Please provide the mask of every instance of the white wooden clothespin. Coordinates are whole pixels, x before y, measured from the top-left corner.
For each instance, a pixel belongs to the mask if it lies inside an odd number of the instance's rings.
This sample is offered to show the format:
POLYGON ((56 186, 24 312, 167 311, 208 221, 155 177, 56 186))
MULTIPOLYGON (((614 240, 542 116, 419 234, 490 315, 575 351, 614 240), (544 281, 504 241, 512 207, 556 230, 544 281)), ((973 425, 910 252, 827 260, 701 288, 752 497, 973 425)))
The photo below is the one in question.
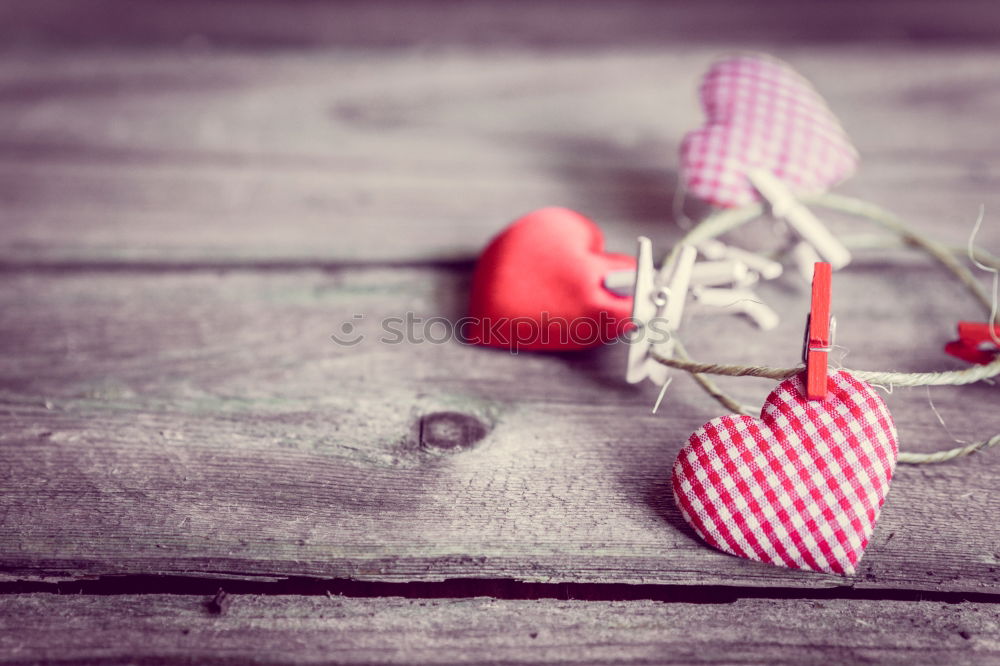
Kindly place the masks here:
POLYGON ((697 251, 692 245, 681 245, 673 251, 658 273, 654 272, 651 241, 641 236, 638 241, 637 268, 634 281, 632 318, 638 328, 629 346, 626 379, 629 383, 637 383, 647 378, 659 385, 664 386, 668 380, 668 368, 651 357, 652 352, 667 357, 673 354, 674 338, 672 334, 678 330, 686 301, 697 251))
POLYGON ((790 254, 800 274, 804 277, 809 275, 811 280, 814 265, 823 261, 812 245, 805 241, 800 240, 792 248, 790 254))
MULTIPOLYGON (((808 208, 801 203, 784 183, 769 171, 760 168, 748 170, 747 175, 753 185, 768 203, 774 216, 787 222, 796 234, 835 269, 843 268, 851 262, 850 251, 830 232, 808 208)), ((804 266, 801 261, 797 261, 800 270, 807 280, 812 280, 813 263, 808 263, 808 271, 803 270, 804 266)))
POLYGON ((626 269, 608 272, 605 276, 603 284, 604 288, 619 296, 626 297, 632 295, 635 287, 635 282, 637 278, 637 271, 626 269))
POLYGON ((714 286, 734 284, 745 284, 756 280, 745 263, 732 259, 721 259, 697 262, 692 266, 691 284, 699 286, 714 286))
POLYGON ((697 301, 704 305, 716 308, 723 312, 733 312, 746 315, 762 330, 771 330, 779 324, 780 320, 776 312, 768 306, 751 290, 744 288, 718 288, 696 287, 692 290, 697 301))
MULTIPOLYGON (((699 251, 708 258, 717 261, 726 259, 739 262, 747 268, 747 277, 729 282, 712 283, 704 282, 693 288, 693 294, 699 303, 727 313, 735 312, 746 315, 762 330, 771 330, 779 324, 778 314, 765 304, 761 300, 749 287, 756 283, 758 278, 774 279, 782 275, 783 269, 780 263, 740 248, 727 245, 717 240, 712 239, 704 242, 699 246, 699 251)), ((695 264, 696 271, 700 264, 695 264)))
POLYGON ((725 313, 745 314, 761 328, 767 330, 778 325, 778 315, 748 288, 761 277, 772 279, 781 274, 781 265, 758 255, 714 241, 707 242, 703 253, 710 257, 709 261, 696 262, 699 250, 684 243, 673 250, 658 272, 654 269, 651 240, 642 236, 638 240, 636 270, 611 271, 605 278, 604 287, 616 293, 627 296, 630 287, 633 300, 632 320, 638 328, 633 333, 629 344, 626 379, 630 383, 638 383, 647 379, 662 387, 653 410, 659 407, 670 380, 668 367, 654 359, 653 355, 670 358, 676 345, 676 337, 689 293, 693 293, 699 302, 725 313))
POLYGON ((715 260, 731 259, 742 263, 750 270, 756 273, 764 280, 771 280, 780 277, 783 271, 782 264, 752 252, 736 247, 730 246, 713 238, 702 243, 698 247, 699 251, 708 259, 715 260))
MULTIPOLYGON (((756 282, 758 276, 744 263, 734 259, 704 261, 694 263, 690 275, 690 284, 699 286, 746 285, 756 282)), ((625 269, 610 272, 605 276, 604 283, 605 288, 621 296, 628 296, 633 295, 637 271, 625 269)))

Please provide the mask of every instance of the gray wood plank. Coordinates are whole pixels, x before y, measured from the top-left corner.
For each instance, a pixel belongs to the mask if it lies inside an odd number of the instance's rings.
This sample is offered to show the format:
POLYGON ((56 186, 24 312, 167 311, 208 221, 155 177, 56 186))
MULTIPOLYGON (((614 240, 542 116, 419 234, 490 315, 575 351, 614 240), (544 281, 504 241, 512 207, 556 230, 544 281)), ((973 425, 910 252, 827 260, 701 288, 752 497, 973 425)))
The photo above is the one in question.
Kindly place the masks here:
POLYGON ((628 45, 657 46, 667 43, 752 43, 756 44, 876 41, 894 43, 997 42, 997 6, 987 0, 953 2, 945 12, 933 0, 919 0, 853 4, 848 10, 824 4, 809 5, 788 0, 749 5, 733 0, 696 3, 622 0, 611 5, 594 0, 578 0, 570 13, 559 0, 538 0, 512 11, 503 4, 484 0, 466 0, 459 4, 432 0, 403 0, 372 2, 285 2, 270 0, 199 2, 195 0, 176 0, 166 5, 152 0, 94 0, 83 7, 69 0, 33 0, 2 3, 0 17, 5 27, 0 43, 10 46, 92 46, 266 48, 345 46, 532 46, 584 48, 628 45))
MULTIPOLYGON (((668 476, 674 455, 692 430, 720 411, 688 380, 673 383, 660 416, 648 414, 657 390, 622 383, 623 345, 571 356, 505 353, 456 344, 378 343, 380 321, 387 316, 456 317, 463 312, 468 273, 462 270, 369 268, 331 271, 7 272, 0 292, 0 567, 7 578, 135 573, 221 573, 238 576, 297 575, 399 581, 468 577, 531 580, 901 588, 977 592, 1000 592, 1000 536, 996 529, 1000 456, 988 453, 946 465, 900 468, 875 536, 855 578, 799 573, 738 560, 706 548, 683 523, 670 497, 668 476), (337 346, 328 336, 353 319, 368 338, 353 348, 337 346)), ((837 274, 835 298, 839 340, 852 367, 912 370, 959 366, 939 351, 955 320, 974 311, 953 286, 919 263, 869 264, 862 257, 853 270, 837 274)), ((785 318, 779 330, 763 334, 734 318, 697 316, 685 327, 693 353, 701 357, 785 365, 798 359, 807 288, 791 277, 760 292, 785 318)), ((996 429, 996 386, 933 390, 934 403, 956 438, 981 437, 996 429)), ((932 413, 924 390, 897 390, 888 398, 906 450, 936 450, 953 444, 932 413)), ((745 401, 763 401, 770 383, 746 380, 727 383, 745 401)))
POLYGON ((804 664, 808 663, 987 664, 1000 660, 1000 607, 991 604, 890 601, 740 599, 727 605, 653 602, 515 601, 484 598, 440 600, 234 595, 224 615, 210 614, 204 597, 176 595, 67 596, 25 594, 0 596, 0 663, 55 662, 116 663, 375 663, 438 664, 465 663, 723 663, 804 664))
MULTIPOLYGON (((672 219, 678 143, 702 119, 695 98, 698 77, 724 48, 666 46, 587 51, 489 50, 322 51, 318 52, 98 51, 8 54, 0 65, 0 264, 69 263, 324 263, 471 259, 504 224, 533 208, 555 204, 580 209, 605 227, 610 248, 631 253, 636 235, 646 234, 664 246, 680 234, 672 219)), ((993 169, 1000 133, 994 120, 1000 100, 995 48, 924 49, 859 46, 783 47, 775 49, 816 82, 863 153, 862 171, 842 188, 887 206, 951 243, 964 244, 979 204, 1000 210, 1000 189, 993 169)), ((1000 232, 988 223, 981 241, 995 248, 1000 232)))

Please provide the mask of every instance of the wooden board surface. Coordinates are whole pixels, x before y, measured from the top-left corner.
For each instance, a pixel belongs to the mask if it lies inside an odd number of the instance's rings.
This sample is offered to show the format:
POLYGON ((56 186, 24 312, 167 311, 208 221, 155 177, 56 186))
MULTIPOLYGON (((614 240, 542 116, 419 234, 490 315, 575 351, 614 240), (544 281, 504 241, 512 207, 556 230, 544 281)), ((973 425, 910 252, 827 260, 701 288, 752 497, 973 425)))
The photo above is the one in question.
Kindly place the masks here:
POLYGON ((746 663, 775 664, 842 663, 926 664, 936 663, 991 664, 1000 659, 1000 609, 993 604, 892 601, 788 600, 781 607, 767 600, 743 599, 727 604, 576 601, 514 601, 476 598, 459 600, 235 595, 230 597, 224 615, 210 613, 208 597, 173 595, 72 596, 27 594, 0 597, 0 664, 72 660, 76 663, 390 663, 413 664, 487 663, 746 663))
MULTIPOLYGON (((662 48, 580 52, 472 51, 218 53, 138 51, 126 57, 106 51, 9 55, 0 62, 0 264, 317 264, 371 261, 408 262, 470 260, 505 223, 536 207, 559 204, 581 210, 603 226, 611 249, 632 253, 636 235, 648 235, 663 249, 680 234, 673 220, 678 142, 702 120, 696 99, 697 78, 724 49, 667 46, 662 48)), ((842 189, 879 203, 952 244, 964 244, 980 205, 1000 211, 1000 178, 993 164, 1000 133, 994 121, 1000 107, 994 51, 983 48, 894 49, 851 46, 808 48, 786 46, 776 49, 816 83, 851 134, 863 156, 861 172, 842 189)), ((997 245, 998 225, 986 224, 982 239, 986 247, 997 245)))
POLYGON ((390 49, 447 47, 586 48, 659 47, 666 43, 736 45, 749 43, 773 49, 776 44, 873 43, 905 44, 915 49, 932 44, 998 43, 996 25, 1000 12, 991 0, 954 0, 944 12, 936 0, 895 0, 872 3, 851 3, 849 7, 781 0, 749 4, 735 0, 682 1, 619 0, 612 4, 596 0, 575 0, 570 12, 562 0, 535 0, 513 8, 493 0, 339 0, 335 2, 286 2, 282 0, 217 0, 207 3, 196 0, 175 0, 167 4, 153 0, 92 0, 84 6, 64 0, 9 0, 0 5, 0 20, 4 24, 3 45, 15 47, 73 49, 103 47, 278 50, 341 47, 390 49))
MULTIPOLYGON (((674 382, 659 416, 648 414, 656 390, 623 384, 624 345, 574 355, 508 354, 449 343, 379 342, 387 317, 440 318, 431 335, 464 314, 472 262, 486 241, 510 220, 535 207, 556 204, 579 209, 601 224, 610 250, 630 252, 641 233, 663 253, 683 231, 675 206, 677 146, 701 118, 695 95, 698 77, 719 54, 749 46, 784 56, 821 90, 863 154, 861 171, 838 190, 878 202, 949 245, 964 246, 980 204, 987 209, 980 245, 998 252, 1000 69, 994 3, 882 3, 648 3, 520 3, 466 2, 194 2, 36 0, 0 3, 0 474, 0 661, 456 663, 485 658, 504 663, 577 661, 992 663, 1000 650, 999 453, 932 467, 900 467, 870 548, 853 578, 799 573, 742 561, 706 548, 684 524, 669 495, 668 471, 687 434, 721 410, 686 379, 674 382), (155 594, 195 588, 210 578, 245 587, 222 616, 207 614, 204 596, 155 594), (345 323, 366 338, 354 347, 333 343, 345 323), (55 580, 82 595, 38 594, 55 580), (326 587, 371 598, 314 597, 326 587)), ((840 363, 856 368, 918 371, 961 366, 940 353, 957 320, 983 317, 957 287, 913 254, 862 250, 851 269, 834 277, 840 363)), ((738 319, 691 310, 685 337, 697 358, 787 366, 798 360, 809 288, 791 276, 759 291, 782 316, 781 328, 765 335, 738 319)), ((996 432, 996 385, 962 389, 894 390, 888 397, 905 450, 932 451, 996 432)), ((724 381, 746 403, 761 403, 770 382, 724 381)), ((741 242, 767 244, 772 228, 764 222, 737 236, 741 242)), ((867 231, 864 225, 825 215, 838 234, 867 231)))
MULTIPOLYGON (((6 503, 0 540, 0 563, 8 577, 68 577, 114 573, 209 573, 423 581, 462 577, 534 580, 817 586, 839 585, 983 592, 1000 592, 1000 534, 995 530, 1000 457, 987 454, 945 465, 900 468, 878 529, 857 576, 846 579, 791 571, 742 561, 706 548, 683 523, 670 496, 668 477, 675 453, 691 431, 721 410, 688 380, 675 382, 659 415, 648 414, 656 389, 623 383, 624 345, 570 356, 504 353, 452 343, 389 344, 381 327, 386 317, 458 317, 463 311, 468 278, 466 270, 376 268, 321 271, 64 272, 8 274, 0 298, 0 336, 7 341, 2 367, 2 469, 6 503), (345 320, 367 338, 348 348, 330 340, 345 320), (486 436, 467 436, 469 424, 486 436)), ((933 273, 907 261, 893 268, 893 281, 863 263, 837 277, 840 339, 852 366, 917 370, 952 364, 939 351, 948 329, 921 321, 954 321, 964 308, 933 273)), ((983 437, 995 422, 995 386, 963 389, 898 390, 888 397, 906 450, 933 450, 954 444, 930 410, 929 395, 955 438, 983 437)), ((787 317, 779 331, 760 334, 739 318, 691 315, 691 352, 710 358, 794 364, 800 350, 802 295, 793 281, 762 293, 787 317)), ((761 402, 771 383, 742 380, 729 383, 744 399, 761 402)))

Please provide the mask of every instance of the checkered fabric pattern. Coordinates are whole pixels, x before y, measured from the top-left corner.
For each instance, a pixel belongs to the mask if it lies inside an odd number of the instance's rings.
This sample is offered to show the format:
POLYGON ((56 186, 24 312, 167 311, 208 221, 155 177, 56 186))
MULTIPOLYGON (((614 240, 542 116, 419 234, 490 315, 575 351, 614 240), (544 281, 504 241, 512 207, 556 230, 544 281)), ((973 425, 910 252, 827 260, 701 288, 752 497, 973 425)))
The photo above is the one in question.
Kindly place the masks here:
POLYGON ((745 176, 749 168, 765 168, 773 173, 798 195, 819 193, 850 176, 857 167, 858 155, 840 124, 811 84, 782 61, 764 55, 743 55, 715 63, 703 80, 699 94, 708 120, 703 127, 686 135, 681 147, 682 183, 691 194, 719 206, 736 207, 759 201, 759 195, 745 176))
POLYGON ((805 397, 804 374, 785 380, 767 397, 760 420, 738 414, 713 419, 696 431, 681 450, 673 468, 673 495, 685 519, 708 544, 736 556, 786 567, 852 575, 873 530, 889 486, 897 458, 897 437, 892 418, 883 400, 867 384, 842 371, 829 375, 827 399, 813 402, 805 397))

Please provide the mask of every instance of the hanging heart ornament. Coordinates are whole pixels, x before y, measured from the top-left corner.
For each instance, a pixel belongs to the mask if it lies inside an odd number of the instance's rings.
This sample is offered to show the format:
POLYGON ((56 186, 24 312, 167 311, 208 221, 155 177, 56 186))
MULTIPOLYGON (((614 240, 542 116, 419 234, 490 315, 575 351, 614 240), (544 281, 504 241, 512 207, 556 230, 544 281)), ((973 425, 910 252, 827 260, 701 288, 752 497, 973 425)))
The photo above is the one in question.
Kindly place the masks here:
POLYGON ((857 168, 858 154, 841 125, 812 85, 785 63, 773 57, 753 54, 729 58, 713 65, 703 80, 699 94, 708 120, 703 127, 686 135, 681 148, 682 183, 688 192, 718 206, 737 207, 760 201, 759 195, 747 179, 750 169, 765 169, 789 186, 796 195, 820 193, 850 176, 857 168))
POLYGON ((693 433, 678 455, 673 470, 673 495, 685 519, 705 542, 725 552, 748 559, 793 568, 852 575, 869 541, 889 487, 898 454, 896 430, 887 406, 871 387, 843 371, 828 376, 828 398, 816 402, 806 399, 803 375, 797 375, 780 383, 765 401, 760 419, 738 414, 715 418, 693 433))

